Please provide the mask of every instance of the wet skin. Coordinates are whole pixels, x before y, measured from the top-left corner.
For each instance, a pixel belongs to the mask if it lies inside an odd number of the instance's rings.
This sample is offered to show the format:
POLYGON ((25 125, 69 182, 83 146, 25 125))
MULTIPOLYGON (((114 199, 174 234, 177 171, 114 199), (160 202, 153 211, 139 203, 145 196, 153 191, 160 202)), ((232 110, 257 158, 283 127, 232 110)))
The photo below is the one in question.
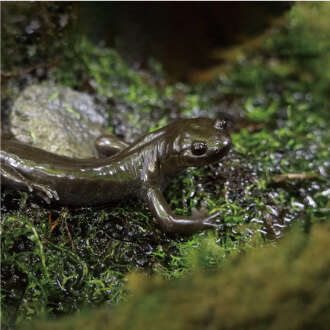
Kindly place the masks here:
POLYGON ((87 206, 100 205, 130 197, 142 198, 146 203, 165 232, 176 233, 190 234, 203 229, 216 227, 212 220, 217 217, 218 213, 207 216, 205 208, 198 211, 194 209, 192 216, 180 216, 173 213, 161 193, 172 177, 188 167, 198 167, 217 162, 231 149, 231 139, 229 134, 226 130, 226 122, 219 119, 215 121, 210 119, 200 118, 176 121, 154 132, 146 134, 134 143, 129 145, 113 136, 100 137, 95 143, 100 155, 109 157, 102 159, 77 159, 54 154, 17 141, 2 140, 1 151, 1 183, 16 189, 31 191, 43 198, 48 203, 53 202, 69 206, 87 206))

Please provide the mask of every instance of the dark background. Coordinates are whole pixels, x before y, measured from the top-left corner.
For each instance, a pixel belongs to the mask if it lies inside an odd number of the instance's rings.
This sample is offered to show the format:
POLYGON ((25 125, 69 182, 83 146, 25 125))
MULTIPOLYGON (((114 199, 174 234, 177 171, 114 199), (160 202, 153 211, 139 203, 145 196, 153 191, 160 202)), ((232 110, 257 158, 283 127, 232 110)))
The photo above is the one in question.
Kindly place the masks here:
POLYGON ((148 58, 153 57, 162 63, 166 71, 173 77, 179 79, 184 79, 188 71, 194 69, 204 69, 222 62, 221 58, 215 59, 211 57, 212 50, 217 49, 225 50, 263 32, 271 24, 271 20, 281 14, 292 5, 288 2, 88 2, 81 5, 80 25, 94 41, 102 41, 107 45, 116 48, 127 62, 138 67, 146 67, 148 58))

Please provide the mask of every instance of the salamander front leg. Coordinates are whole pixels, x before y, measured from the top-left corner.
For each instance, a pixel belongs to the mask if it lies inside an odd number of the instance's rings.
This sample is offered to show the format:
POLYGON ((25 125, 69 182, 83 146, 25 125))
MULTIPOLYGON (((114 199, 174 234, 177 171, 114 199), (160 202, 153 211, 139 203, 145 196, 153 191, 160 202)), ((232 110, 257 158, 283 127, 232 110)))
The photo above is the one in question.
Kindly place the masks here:
POLYGON ((206 217, 206 210, 202 210, 196 211, 194 208, 192 217, 186 216, 182 216, 174 214, 170 208, 168 204, 164 198, 160 190, 156 188, 150 188, 145 196, 145 200, 154 216, 158 221, 165 232, 171 233, 192 234, 197 232, 203 229, 213 229, 218 228, 216 224, 209 222, 217 217, 220 213, 216 213, 210 216, 206 217))
POLYGON ((44 185, 33 182, 24 177, 25 176, 14 168, 10 166, 5 164, 1 164, 1 183, 13 187, 17 187, 20 189, 27 190, 36 194, 45 200, 45 202, 49 204, 53 198, 59 201, 59 197, 56 191, 44 185))

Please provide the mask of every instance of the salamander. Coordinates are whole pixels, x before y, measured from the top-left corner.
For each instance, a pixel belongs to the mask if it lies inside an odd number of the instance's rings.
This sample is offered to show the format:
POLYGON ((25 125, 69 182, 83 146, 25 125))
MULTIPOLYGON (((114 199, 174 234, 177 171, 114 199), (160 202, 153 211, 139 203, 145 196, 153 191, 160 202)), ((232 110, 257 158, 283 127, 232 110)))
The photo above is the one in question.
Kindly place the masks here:
POLYGON ((217 227, 212 221, 220 214, 216 213, 208 216, 205 209, 192 209, 192 216, 177 215, 172 212, 162 193, 170 179, 188 167, 199 167, 217 162, 228 153, 231 147, 231 138, 226 129, 226 121, 219 119, 196 118, 178 120, 160 129, 142 136, 134 143, 128 144, 114 137, 109 139, 102 137, 97 141, 98 152, 107 158, 89 159, 80 159, 54 154, 14 140, 2 140, 1 153, 1 183, 15 189, 33 192, 42 198, 48 203, 56 203, 68 206, 85 206, 104 205, 111 202, 131 197, 140 198, 145 201, 154 216, 164 230, 169 233, 191 234, 204 229, 217 227))

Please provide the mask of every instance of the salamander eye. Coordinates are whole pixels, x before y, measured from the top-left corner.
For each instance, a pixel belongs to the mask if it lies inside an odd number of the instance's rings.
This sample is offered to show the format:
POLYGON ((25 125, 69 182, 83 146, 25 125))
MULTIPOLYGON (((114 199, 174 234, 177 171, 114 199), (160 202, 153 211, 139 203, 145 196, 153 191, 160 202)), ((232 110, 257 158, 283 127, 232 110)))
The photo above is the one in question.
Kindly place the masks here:
POLYGON ((206 152, 208 148, 206 144, 206 143, 198 141, 197 142, 193 142, 191 146, 191 150, 192 154, 196 156, 200 156, 206 153, 206 152))
POLYGON ((223 119, 221 120, 222 119, 217 119, 214 124, 213 127, 220 130, 225 129, 227 126, 227 121, 223 119))

